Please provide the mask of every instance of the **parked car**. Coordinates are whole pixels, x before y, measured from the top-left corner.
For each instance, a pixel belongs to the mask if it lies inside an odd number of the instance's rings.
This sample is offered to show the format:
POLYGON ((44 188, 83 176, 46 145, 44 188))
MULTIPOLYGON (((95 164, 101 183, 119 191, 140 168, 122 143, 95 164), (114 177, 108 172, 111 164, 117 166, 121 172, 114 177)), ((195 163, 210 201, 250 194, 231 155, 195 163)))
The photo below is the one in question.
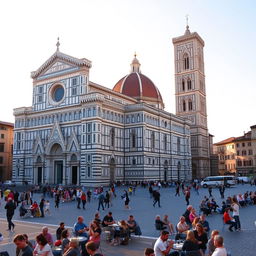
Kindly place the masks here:
POLYGON ((3 184, 3 185, 8 186, 15 187, 16 185, 16 183, 10 180, 6 180, 3 184))
POLYGON ((251 179, 249 177, 243 176, 239 176, 241 177, 237 177, 237 179, 239 182, 250 183, 251 179))

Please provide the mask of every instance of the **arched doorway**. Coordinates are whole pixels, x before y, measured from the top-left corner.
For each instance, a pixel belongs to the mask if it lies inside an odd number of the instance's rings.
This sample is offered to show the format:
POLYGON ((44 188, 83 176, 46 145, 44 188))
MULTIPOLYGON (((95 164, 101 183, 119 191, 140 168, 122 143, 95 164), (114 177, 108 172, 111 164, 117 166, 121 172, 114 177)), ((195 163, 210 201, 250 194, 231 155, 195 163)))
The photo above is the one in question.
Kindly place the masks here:
POLYGON ((168 162, 169 161, 165 160, 164 165, 164 181, 167 182, 168 178, 168 162))
POLYGON ((42 160, 40 156, 38 156, 36 160, 37 169, 36 184, 40 185, 41 184, 43 183, 43 171, 42 164, 42 160))
POLYGON ((113 184, 115 181, 115 166, 116 168, 115 160, 116 159, 112 158, 110 160, 110 184, 113 184))
POLYGON ((77 185, 78 183, 78 172, 77 157, 74 153, 71 157, 71 181, 72 185, 77 185))
POLYGON ((53 168, 54 184, 62 184, 63 182, 63 152, 61 147, 59 143, 58 145, 57 143, 53 145, 50 151, 51 158, 52 156, 53 158, 53 168))

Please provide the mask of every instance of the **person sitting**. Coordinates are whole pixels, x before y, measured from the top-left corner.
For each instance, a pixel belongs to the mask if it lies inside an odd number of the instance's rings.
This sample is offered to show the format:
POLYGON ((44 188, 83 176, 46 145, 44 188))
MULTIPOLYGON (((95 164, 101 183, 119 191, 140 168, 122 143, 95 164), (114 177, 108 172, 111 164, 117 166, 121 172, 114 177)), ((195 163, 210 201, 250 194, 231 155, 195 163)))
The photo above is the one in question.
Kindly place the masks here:
POLYGON ((207 216, 211 213, 211 211, 208 206, 205 200, 202 200, 200 204, 200 211, 207 216))
POLYGON ((45 238, 50 246, 54 245, 53 244, 53 240, 52 236, 48 231, 48 227, 44 226, 42 229, 42 234, 45 238))
POLYGON ((37 236, 36 239, 37 244, 33 252, 34 255, 42 255, 53 256, 52 250, 46 239, 43 235, 44 234, 41 234, 37 236))
POLYGON ((196 217, 197 217, 196 212, 194 208, 192 208, 189 215, 189 218, 191 225, 196 217))
POLYGON ((194 233, 192 230, 189 230, 187 233, 186 239, 182 247, 182 251, 181 255, 188 255, 190 254, 186 252, 193 252, 193 256, 201 256, 201 254, 199 248, 198 242, 195 238, 194 233), (187 253, 184 253, 185 252, 187 253))
POLYGON ((129 238, 129 228, 126 222, 124 221, 126 220, 121 220, 120 223, 120 225, 118 229, 115 229, 114 234, 114 239, 111 244, 114 245, 118 245, 120 244, 120 240, 121 238, 123 239, 121 243, 121 244, 126 245, 128 244, 129 238))
POLYGON ((154 251, 152 248, 145 248, 144 252, 144 256, 155 256, 154 251))
POLYGON ((214 239, 214 245, 216 248, 213 253, 212 256, 227 256, 227 252, 225 248, 224 249, 224 244, 223 242, 224 240, 222 236, 218 235, 216 235, 214 239))
POLYGON ((136 221, 135 220, 133 215, 130 215, 128 221, 127 219, 127 224, 129 228, 130 233, 136 233, 134 234, 140 236, 142 233, 140 227, 136 221))
POLYGON ((186 237, 186 233, 189 229, 189 225, 186 223, 185 218, 186 217, 182 216, 181 215, 180 220, 177 225, 177 231, 178 233, 175 238, 177 240, 181 239, 185 239, 186 237))
POLYGON ((89 230, 89 241, 93 241, 99 248, 100 242, 101 230, 101 228, 98 222, 94 220, 91 224, 89 230))
POLYGON ((203 252, 204 253, 206 249, 206 247, 208 240, 207 234, 204 229, 202 225, 203 224, 198 223, 196 226, 196 229, 197 230, 193 231, 196 239, 198 240, 199 250, 200 248, 203 252))
POLYGON ((61 234, 61 243, 62 253, 66 252, 67 248, 68 250, 70 240, 69 238, 70 234, 68 230, 69 229, 64 229, 61 234))
POLYGON ((78 238, 71 238, 68 249, 67 249, 63 255, 64 256, 78 256, 82 255, 80 253, 79 246, 79 242, 78 238))
POLYGON ((221 214, 224 214, 226 208, 228 208, 225 201, 222 201, 222 203, 221 207, 217 208, 217 212, 221 214))
MULTIPOLYGON (((161 235, 156 241, 154 245, 154 252, 156 256, 179 256, 179 253, 176 251, 174 251, 170 252, 173 247, 174 241, 172 240, 168 242, 169 232, 164 230, 161 233, 161 235)), ((185 223, 185 219, 184 217, 184 221, 185 223)))
POLYGON ((163 230, 167 228, 166 224, 160 219, 160 215, 156 215, 155 222, 155 226, 156 230, 163 230))
POLYGON ((231 207, 232 202, 232 198, 231 197, 227 197, 226 202, 227 207, 231 207))
POLYGON ((33 217, 40 217, 40 212, 39 207, 36 201, 34 201, 34 202, 31 206, 30 208, 31 212, 31 213, 33 217), (38 212, 39 212, 39 216, 38 216, 38 212))
POLYGON ((95 214, 94 221, 97 221, 100 226, 101 224, 100 213, 98 212, 95 214))
POLYGON ((109 225, 111 225, 115 223, 114 218, 113 220, 112 212, 108 212, 108 213, 103 219, 102 223, 102 227, 107 228, 105 227, 109 227, 109 225))
POLYGON ((242 206, 246 206, 246 202, 244 198, 244 195, 240 194, 237 195, 237 200, 240 205, 242 206))
POLYGON ((91 241, 87 243, 86 246, 87 253, 91 256, 103 256, 102 254, 98 253, 97 254, 97 249, 98 249, 96 245, 93 241, 91 241))
POLYGON ((210 228, 209 226, 209 222, 206 220, 206 216, 205 215, 201 215, 200 218, 199 223, 202 224, 203 227, 206 232, 209 232, 210 228))
POLYGON ((223 221, 225 224, 229 224, 230 225, 229 227, 229 231, 233 232, 233 229, 232 228, 236 226, 236 223, 235 222, 231 217, 229 213, 230 212, 230 208, 227 208, 224 213, 223 217, 223 221))
POLYGON ((88 238, 88 235, 86 231, 90 230, 89 229, 84 223, 84 218, 81 216, 79 216, 76 223, 74 225, 74 231, 76 236, 82 236, 88 238))
POLYGON ((208 241, 207 246, 208 255, 211 256, 214 251, 216 248, 214 244, 214 237, 217 235, 219 235, 219 231, 217 230, 213 230, 211 233, 211 237, 208 241))
POLYGON ((59 225, 58 229, 56 231, 56 238, 57 240, 61 240, 61 236, 62 232, 65 228, 65 226, 64 222, 61 222, 59 225))
POLYGON ((199 223, 200 219, 200 217, 196 217, 193 222, 192 225, 192 229, 195 230, 196 228, 196 224, 199 223))
POLYGON ((191 209, 194 207, 192 205, 188 205, 186 210, 184 214, 183 215, 185 218, 185 220, 188 226, 189 224, 190 228, 192 224, 189 218, 189 213, 190 215, 191 209))
POLYGON ((169 231, 171 234, 175 232, 174 229, 173 224, 169 221, 168 216, 169 215, 164 215, 164 216, 163 220, 162 220, 164 224, 168 227, 169 231))
POLYGON ((19 234, 15 236, 13 241, 15 244, 17 248, 16 249, 16 255, 33 256, 33 251, 32 247, 28 245, 28 242, 24 235, 19 234))
POLYGON ((20 217, 21 217, 25 216, 28 212, 28 211, 25 206, 25 201, 22 201, 21 205, 19 209, 20 217))

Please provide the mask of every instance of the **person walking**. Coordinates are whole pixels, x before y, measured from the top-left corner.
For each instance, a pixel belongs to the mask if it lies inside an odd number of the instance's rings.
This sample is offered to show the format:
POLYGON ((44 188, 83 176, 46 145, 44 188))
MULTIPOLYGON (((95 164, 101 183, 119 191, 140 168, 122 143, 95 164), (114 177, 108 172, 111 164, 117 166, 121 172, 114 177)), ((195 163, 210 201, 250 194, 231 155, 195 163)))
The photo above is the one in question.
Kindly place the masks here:
POLYGON ((190 191, 188 187, 185 192, 185 198, 187 205, 189 205, 190 193, 190 191))
POLYGON ((82 193, 80 189, 79 189, 76 194, 77 204, 77 208, 80 209, 82 209, 80 207, 81 201, 81 197, 82 193))
POLYGON ((104 205, 103 205, 105 197, 104 198, 103 192, 99 194, 98 199, 98 212, 100 209, 101 206, 103 211, 104 211, 104 205))
POLYGON ((176 188, 176 192, 175 196, 180 196, 180 186, 177 182, 176 188))
POLYGON ((12 221, 13 216, 16 208, 15 204, 12 199, 13 198, 8 198, 8 200, 5 206, 6 211, 6 215, 8 224, 8 228, 7 231, 11 231, 11 229, 14 230, 15 225, 12 221))
POLYGON ((125 209, 130 209, 129 204, 130 200, 128 194, 129 193, 125 190, 124 189, 123 201, 124 199, 125 206, 124 204, 125 209))
POLYGON ((86 196, 85 192, 82 192, 81 197, 82 205, 84 210, 85 210, 86 200, 86 196))
POLYGON ((150 195, 150 200, 152 197, 153 189, 151 185, 150 185, 148 190, 150 195))
POLYGON ((60 198, 60 194, 58 190, 57 193, 55 195, 55 208, 59 208, 60 198))
POLYGON ((87 197, 89 204, 91 200, 91 196, 92 194, 90 189, 88 189, 87 192, 87 197))
POLYGON ((223 185, 222 184, 219 188, 220 195, 223 200, 224 198, 225 186, 223 185))
POLYGON ((208 188, 209 197, 212 197, 212 187, 210 185, 208 188))
POLYGON ((41 217, 44 217, 44 206, 45 202, 44 198, 42 198, 39 204, 40 211, 41 213, 41 217))
POLYGON ((110 199, 110 195, 108 191, 106 191, 105 196, 105 201, 104 199, 105 203, 105 208, 109 207, 107 208, 109 208, 110 199))
POLYGON ((155 190, 153 192, 153 196, 154 200, 153 204, 154 208, 157 202, 158 204, 159 209, 161 207, 160 202, 160 196, 161 196, 159 191, 155 190))

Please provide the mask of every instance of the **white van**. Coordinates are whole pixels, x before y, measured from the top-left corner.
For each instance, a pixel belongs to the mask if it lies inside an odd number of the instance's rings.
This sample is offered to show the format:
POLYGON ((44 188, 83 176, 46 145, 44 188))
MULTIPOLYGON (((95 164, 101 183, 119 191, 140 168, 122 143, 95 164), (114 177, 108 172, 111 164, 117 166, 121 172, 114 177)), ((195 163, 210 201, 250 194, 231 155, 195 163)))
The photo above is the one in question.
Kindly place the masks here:
POLYGON ((207 188, 209 186, 216 186, 225 185, 227 187, 234 186, 236 184, 236 180, 234 176, 209 176, 205 178, 204 178, 202 182, 201 181, 201 186, 204 186, 202 187, 207 188))
POLYGON ((243 176, 244 177, 240 176, 238 177, 237 178, 237 179, 239 182, 250 183, 251 179, 249 177, 243 176))

